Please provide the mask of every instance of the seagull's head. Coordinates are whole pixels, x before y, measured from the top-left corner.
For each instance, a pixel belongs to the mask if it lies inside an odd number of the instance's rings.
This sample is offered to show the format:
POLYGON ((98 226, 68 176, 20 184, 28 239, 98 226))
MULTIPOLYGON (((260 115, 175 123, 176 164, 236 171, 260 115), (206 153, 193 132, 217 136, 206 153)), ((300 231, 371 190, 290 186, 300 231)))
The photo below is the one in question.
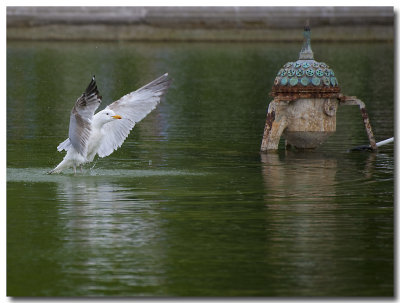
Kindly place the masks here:
POLYGON ((106 123, 114 121, 123 118, 119 115, 118 115, 112 110, 108 108, 107 108, 102 111, 101 110, 100 117, 101 123, 105 124, 106 123))

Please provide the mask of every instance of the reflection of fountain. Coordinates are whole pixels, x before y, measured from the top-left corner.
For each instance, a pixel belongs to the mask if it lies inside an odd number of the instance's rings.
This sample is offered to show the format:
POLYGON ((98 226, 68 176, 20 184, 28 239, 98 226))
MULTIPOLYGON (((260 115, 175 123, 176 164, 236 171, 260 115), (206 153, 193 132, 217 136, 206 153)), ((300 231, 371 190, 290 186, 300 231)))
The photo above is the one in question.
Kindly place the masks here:
MULTIPOLYGON (((82 276, 87 284, 81 286, 84 294, 101 294, 104 289, 110 291, 109 283, 115 283, 117 288, 115 293, 123 296, 125 291, 135 286, 154 286, 160 283, 155 273, 159 272, 160 252, 158 247, 154 247, 155 239, 159 237, 160 229, 155 218, 154 205, 149 201, 137 197, 131 188, 127 188, 98 178, 71 178, 66 181, 58 183, 59 218, 59 222, 63 225, 65 243, 63 250, 68 254, 73 254, 77 256, 66 260, 72 260, 73 264, 65 264, 64 269, 67 276, 82 276)), ((75 294, 79 295, 80 291, 76 289, 75 294)))
POLYGON ((335 180, 337 169, 336 159, 332 159, 315 152, 309 152, 301 153, 287 151, 283 154, 271 153, 261 155, 261 160, 263 164, 263 175, 266 193, 265 199, 266 207, 266 219, 269 227, 267 231, 269 236, 268 247, 268 257, 281 264, 280 272, 295 285, 297 290, 315 288, 317 296, 319 285, 323 290, 330 278, 323 274, 323 270, 334 272, 335 256, 332 247, 337 243, 336 234, 337 223, 335 213, 337 206, 335 198, 335 180))
POLYGON ((389 186, 387 192, 375 195, 374 190, 386 187, 377 186, 377 182, 387 182, 394 177, 390 170, 395 168, 393 158, 379 153, 336 154, 332 155, 333 159, 317 152, 300 153, 296 152, 262 155, 263 173, 265 188, 265 218, 268 240, 265 257, 279 265, 276 270, 278 276, 284 276, 291 288, 284 295, 308 295, 317 296, 354 294, 357 289, 368 293, 368 288, 377 285, 377 290, 383 286, 390 288, 392 261, 392 190, 389 186), (385 279, 379 281, 375 277, 384 275, 385 279), (371 267, 371 263, 380 265, 371 267))
POLYGON ((327 158, 320 154, 313 152, 297 153, 285 151, 285 161, 280 161, 279 154, 274 153, 268 154, 261 154, 261 159, 263 163, 263 173, 265 185, 268 191, 278 191, 275 197, 283 199, 298 199, 302 202, 302 199, 311 200, 319 200, 330 201, 335 195, 335 188, 334 188, 337 164, 336 159, 327 158))

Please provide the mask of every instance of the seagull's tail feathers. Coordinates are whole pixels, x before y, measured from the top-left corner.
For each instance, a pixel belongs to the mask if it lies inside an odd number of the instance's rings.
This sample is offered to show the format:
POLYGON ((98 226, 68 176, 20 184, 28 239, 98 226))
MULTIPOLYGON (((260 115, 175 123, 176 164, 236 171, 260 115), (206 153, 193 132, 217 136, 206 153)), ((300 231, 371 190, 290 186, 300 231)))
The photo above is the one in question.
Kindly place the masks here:
POLYGON ((58 171, 57 173, 55 169, 53 169, 47 172, 47 174, 50 174, 59 173, 58 171))
POLYGON ((74 168, 74 172, 76 172, 76 167, 83 164, 87 162, 84 157, 74 150, 74 148, 69 148, 67 153, 62 161, 52 170, 47 173, 50 174, 59 173, 65 169, 72 167, 74 168))
POLYGON ((66 163, 65 158, 63 161, 59 163, 56 167, 48 172, 48 174, 60 173, 63 170, 67 168, 68 168, 68 164, 66 163))
POLYGON ((68 151, 71 146, 71 142, 69 138, 67 138, 67 139, 58 145, 57 149, 60 153, 63 150, 68 151))

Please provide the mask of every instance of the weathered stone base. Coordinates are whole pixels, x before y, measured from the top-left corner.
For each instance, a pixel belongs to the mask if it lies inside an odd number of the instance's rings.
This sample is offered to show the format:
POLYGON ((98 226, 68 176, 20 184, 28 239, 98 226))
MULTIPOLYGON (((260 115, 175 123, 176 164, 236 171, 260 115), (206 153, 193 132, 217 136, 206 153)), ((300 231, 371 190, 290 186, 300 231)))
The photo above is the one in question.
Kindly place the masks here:
POLYGON ((311 131, 307 132, 285 131, 282 136, 286 139, 287 145, 294 146, 299 149, 314 149, 321 145, 330 135, 334 134, 334 131, 322 131, 316 132, 311 131))
POLYGON ((339 102, 337 99, 318 99, 314 98, 306 99, 299 99, 292 101, 281 101, 278 96, 269 105, 265 128, 261 147, 261 151, 277 150, 280 138, 283 135, 289 145, 302 149, 308 149, 317 147, 324 142, 328 136, 336 131, 336 113, 339 102))

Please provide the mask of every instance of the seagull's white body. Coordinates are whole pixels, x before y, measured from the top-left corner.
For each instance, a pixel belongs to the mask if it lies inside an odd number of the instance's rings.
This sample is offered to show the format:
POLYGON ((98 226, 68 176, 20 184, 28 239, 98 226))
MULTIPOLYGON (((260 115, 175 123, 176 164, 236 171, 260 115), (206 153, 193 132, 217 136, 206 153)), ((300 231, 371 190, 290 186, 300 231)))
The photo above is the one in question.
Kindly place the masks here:
POLYGON ((103 157, 107 156, 120 147, 129 134, 133 127, 156 107, 165 93, 170 83, 168 77, 168 73, 164 75, 155 80, 143 87, 129 94, 114 102, 94 115, 94 111, 97 109, 101 102, 101 98, 98 94, 97 88, 94 77, 85 92, 77 101, 71 112, 70 118, 69 137, 57 146, 58 151, 67 151, 67 153, 62 161, 52 170, 48 173, 58 173, 65 169, 72 167, 76 173, 76 167, 93 161, 95 156, 103 157))
POLYGON ((92 124, 92 132, 91 132, 88 144, 87 161, 89 162, 93 161, 102 142, 103 138, 106 134, 106 133, 103 129, 103 125, 109 121, 104 121, 106 122, 101 121, 99 113, 100 114, 105 114, 101 112, 99 112, 94 116, 92 124))
MULTIPOLYGON (((77 151, 69 142, 69 138, 65 141, 59 145, 58 150, 61 151, 65 149, 67 153, 63 160, 55 169, 50 172, 53 173, 57 173, 63 170, 68 168, 73 167, 76 173, 76 167, 80 166, 85 163, 92 162, 97 153, 100 146, 106 133, 103 129, 104 124, 113 121, 111 120, 116 118, 112 118, 108 121, 103 119, 100 119, 104 114, 103 110, 94 116, 91 122, 91 130, 89 138, 87 144, 87 151, 85 156, 77 151)), ((113 112, 109 117, 116 116, 113 112)))

